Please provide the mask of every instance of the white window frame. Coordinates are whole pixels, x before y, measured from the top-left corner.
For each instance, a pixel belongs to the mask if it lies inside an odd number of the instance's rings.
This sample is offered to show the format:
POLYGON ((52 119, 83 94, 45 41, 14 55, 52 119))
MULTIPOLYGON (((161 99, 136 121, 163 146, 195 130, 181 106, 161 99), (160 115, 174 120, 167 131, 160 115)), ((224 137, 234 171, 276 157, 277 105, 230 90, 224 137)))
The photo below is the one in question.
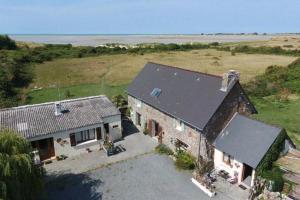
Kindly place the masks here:
POLYGON ((142 106, 142 102, 140 100, 136 99, 135 100, 136 107, 141 108, 142 106))
POLYGON ((174 126, 176 129, 176 130, 180 131, 184 131, 184 127, 185 129, 184 124, 183 122, 179 120, 174 118, 174 126))

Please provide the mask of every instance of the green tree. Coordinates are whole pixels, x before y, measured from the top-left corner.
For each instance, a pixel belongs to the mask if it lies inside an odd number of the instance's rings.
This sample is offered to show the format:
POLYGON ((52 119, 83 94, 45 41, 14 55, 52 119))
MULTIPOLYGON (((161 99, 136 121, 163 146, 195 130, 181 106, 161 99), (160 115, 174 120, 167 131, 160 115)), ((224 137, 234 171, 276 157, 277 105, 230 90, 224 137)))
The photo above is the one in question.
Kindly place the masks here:
POLYGON ((2 49, 13 50, 17 49, 17 46, 14 40, 13 40, 6 35, 0 35, 0 50, 2 49))
POLYGON ((30 143, 24 138, 11 131, 5 130, 0 130, 0 199, 6 199, 11 200, 36 199, 38 194, 42 191, 43 187, 42 177, 43 173, 43 169, 33 164, 31 151, 32 151, 30 143))
POLYGON ((123 95, 116 95, 112 97, 112 101, 116 106, 117 107, 122 107, 128 104, 127 103, 127 102, 123 95))

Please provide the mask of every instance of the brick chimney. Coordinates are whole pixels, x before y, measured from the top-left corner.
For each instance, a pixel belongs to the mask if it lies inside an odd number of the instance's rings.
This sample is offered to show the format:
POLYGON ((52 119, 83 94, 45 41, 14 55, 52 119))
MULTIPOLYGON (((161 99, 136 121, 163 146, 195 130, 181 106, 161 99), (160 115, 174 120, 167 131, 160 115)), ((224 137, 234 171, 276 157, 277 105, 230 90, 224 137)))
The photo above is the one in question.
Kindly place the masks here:
POLYGON ((227 90, 235 80, 239 80, 240 76, 240 73, 234 70, 229 70, 228 72, 223 74, 222 85, 220 90, 224 92, 227 92, 227 90))

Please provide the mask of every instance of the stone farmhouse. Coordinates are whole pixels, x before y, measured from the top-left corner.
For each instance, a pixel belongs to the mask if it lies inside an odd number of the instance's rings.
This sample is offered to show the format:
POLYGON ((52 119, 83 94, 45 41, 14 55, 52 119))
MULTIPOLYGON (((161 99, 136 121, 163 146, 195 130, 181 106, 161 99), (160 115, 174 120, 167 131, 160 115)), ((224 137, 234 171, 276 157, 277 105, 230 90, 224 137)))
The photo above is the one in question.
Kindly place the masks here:
POLYGON ((41 160, 51 159, 62 155, 70 157, 90 151, 99 149, 106 135, 112 140, 117 140, 122 137, 121 124, 121 113, 106 96, 97 96, 82 98, 39 104, 22 106, 0 110, 0 128, 5 129, 10 129, 15 131, 30 141, 33 147, 37 149, 41 160))
POLYGON ((165 144, 174 150, 176 145, 189 152, 197 158, 214 161, 214 165, 216 169, 227 171, 232 177, 236 176, 239 183, 244 182, 247 186, 252 186, 254 181, 255 169, 268 151, 278 136, 284 130, 251 119, 247 116, 258 112, 247 96, 239 82, 239 73, 232 70, 222 76, 212 75, 154 63, 147 63, 141 71, 128 87, 128 103, 131 110, 131 118, 134 123, 139 129, 148 131, 150 136, 165 144))

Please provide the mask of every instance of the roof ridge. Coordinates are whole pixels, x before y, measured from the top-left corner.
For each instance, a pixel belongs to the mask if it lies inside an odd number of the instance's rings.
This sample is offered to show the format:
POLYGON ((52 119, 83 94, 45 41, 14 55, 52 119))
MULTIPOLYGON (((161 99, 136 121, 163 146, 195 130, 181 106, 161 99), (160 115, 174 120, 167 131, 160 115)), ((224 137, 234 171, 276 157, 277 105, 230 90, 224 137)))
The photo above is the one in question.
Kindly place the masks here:
POLYGON ((42 106, 49 105, 53 104, 57 102, 64 103, 69 102, 73 102, 82 100, 86 100, 91 99, 98 98, 102 97, 101 98, 107 97, 106 98, 108 97, 105 95, 96 95, 98 96, 93 96, 83 97, 71 99, 67 99, 59 101, 54 101, 42 103, 36 104, 32 104, 19 106, 7 108, 0 109, 0 112, 3 111, 15 110, 20 109, 24 109, 29 108, 42 106))
POLYGON ((269 126, 280 129, 282 129, 280 130, 285 129, 279 126, 274 124, 270 124, 258 119, 255 119, 244 115, 237 112, 238 115, 247 119, 255 121, 263 124, 269 126))
POLYGON ((149 61, 146 63, 160 65, 166 67, 177 69, 190 72, 197 73, 204 75, 211 76, 217 78, 222 78, 222 76, 220 75, 211 74, 203 72, 193 70, 182 68, 175 66, 168 65, 154 62, 150 61, 149 61))

